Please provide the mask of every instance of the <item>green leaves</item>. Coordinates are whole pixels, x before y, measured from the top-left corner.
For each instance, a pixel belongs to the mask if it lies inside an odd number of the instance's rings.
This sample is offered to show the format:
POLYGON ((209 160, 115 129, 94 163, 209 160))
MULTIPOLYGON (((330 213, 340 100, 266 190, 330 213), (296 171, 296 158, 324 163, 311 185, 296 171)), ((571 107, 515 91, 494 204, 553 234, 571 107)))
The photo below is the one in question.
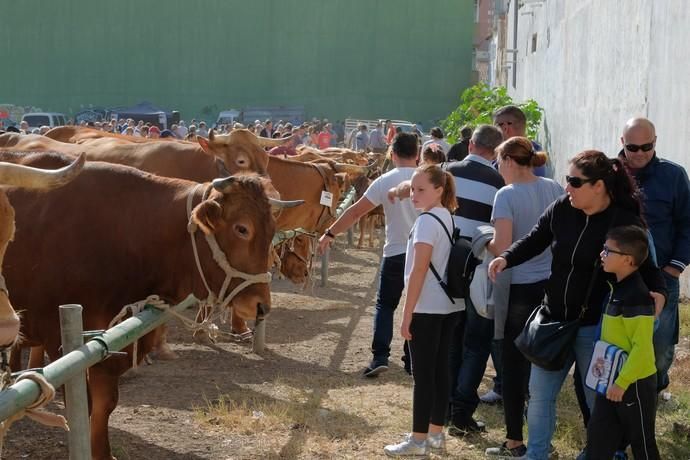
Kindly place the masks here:
POLYGON ((515 103, 509 95, 505 87, 490 87, 484 83, 479 83, 464 90, 461 96, 461 103, 441 124, 450 143, 454 143, 459 139, 461 128, 466 125, 473 127, 482 124, 493 124, 492 115, 495 110, 506 105, 516 105, 522 109, 527 119, 527 135, 531 140, 536 138, 543 114, 543 110, 536 101, 530 99, 522 103, 515 103))

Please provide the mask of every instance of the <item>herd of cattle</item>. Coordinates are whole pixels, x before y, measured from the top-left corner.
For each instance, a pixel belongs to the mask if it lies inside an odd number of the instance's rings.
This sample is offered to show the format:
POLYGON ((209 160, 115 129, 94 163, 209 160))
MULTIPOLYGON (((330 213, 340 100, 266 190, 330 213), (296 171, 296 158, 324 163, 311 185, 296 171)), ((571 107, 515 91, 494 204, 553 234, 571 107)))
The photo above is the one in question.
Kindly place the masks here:
MULTIPOLYGON (((0 184, 5 186, 0 195, 0 264, 4 278, 0 277, 0 347, 15 343, 21 325, 13 306, 22 311, 20 345, 41 351, 31 355, 30 367, 42 365, 44 349, 52 361, 60 357, 58 304, 75 303, 84 305, 84 329, 105 329, 124 306, 156 294, 169 303, 178 303, 191 293, 200 299, 213 298, 219 305, 231 307, 233 329, 240 334, 247 329, 245 321, 260 318, 271 309, 269 273, 278 255, 281 272, 296 284, 307 281, 314 242, 310 232, 321 233, 333 222, 340 195, 352 185, 363 191, 372 172, 380 168, 384 157, 338 149, 319 150, 304 148, 292 159, 269 156, 265 150, 284 141, 261 138, 242 128, 223 136, 210 133, 208 139, 199 137, 197 142, 127 137, 88 128, 58 127, 44 135, 0 134, 0 184), (306 232, 274 249, 272 241, 277 231, 300 228, 306 232), (332 194, 331 206, 323 205, 323 191, 332 194), (11 302, 4 280, 12 293, 11 302)), ((94 366, 88 372, 91 419, 92 458, 112 459, 108 435, 108 419, 118 402, 118 379, 132 364, 132 349, 128 348, 129 357, 113 357, 94 366)), ((164 329, 159 329, 138 340, 138 360, 156 347, 163 347, 164 329)))

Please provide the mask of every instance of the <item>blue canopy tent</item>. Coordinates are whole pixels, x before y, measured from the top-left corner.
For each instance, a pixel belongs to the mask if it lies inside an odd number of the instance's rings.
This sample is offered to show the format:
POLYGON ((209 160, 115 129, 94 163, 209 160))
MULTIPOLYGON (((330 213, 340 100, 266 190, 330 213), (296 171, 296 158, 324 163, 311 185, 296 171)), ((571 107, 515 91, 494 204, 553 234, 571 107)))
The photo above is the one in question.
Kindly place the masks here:
POLYGON ((158 107, 147 101, 145 101, 130 107, 118 107, 109 109, 109 117, 112 118, 116 116, 118 119, 125 118, 131 118, 137 123, 140 119, 146 123, 149 122, 153 125, 157 126, 161 129, 167 129, 172 119, 172 112, 158 107))

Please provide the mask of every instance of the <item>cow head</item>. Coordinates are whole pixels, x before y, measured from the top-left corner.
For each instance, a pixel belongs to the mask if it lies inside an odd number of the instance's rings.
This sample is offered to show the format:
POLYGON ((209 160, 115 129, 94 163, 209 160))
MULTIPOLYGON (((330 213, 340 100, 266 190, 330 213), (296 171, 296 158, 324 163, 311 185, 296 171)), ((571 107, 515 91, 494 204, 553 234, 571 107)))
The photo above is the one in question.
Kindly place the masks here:
POLYGON ((289 139, 271 139, 259 137, 245 129, 237 129, 225 135, 217 135, 211 129, 208 139, 199 136, 197 140, 204 152, 215 156, 223 161, 227 170, 231 174, 254 172, 262 175, 266 174, 269 156, 263 147, 274 147, 282 144, 289 139))
MULTIPOLYGON (((298 202, 282 202, 266 196, 271 182, 255 175, 239 175, 215 180, 211 191, 206 199, 192 210, 191 219, 206 235, 213 235, 230 268, 251 276, 260 276, 269 272, 269 257, 272 240, 275 230, 275 223, 272 213, 272 207, 288 206, 302 204, 298 202)), ((236 315, 244 319, 253 319, 261 317, 269 312, 271 303, 268 281, 251 283, 233 297, 230 304, 236 315)), ((218 295, 228 273, 227 268, 217 269, 223 264, 212 259, 221 257, 217 253, 201 262, 211 289, 218 295)), ((225 294, 229 293, 246 280, 241 276, 233 276, 225 294)))
POLYGON ((282 274, 295 284, 305 284, 309 277, 310 261, 313 249, 312 244, 312 238, 308 235, 299 235, 289 241, 283 242, 279 252, 281 259, 280 270, 282 274))

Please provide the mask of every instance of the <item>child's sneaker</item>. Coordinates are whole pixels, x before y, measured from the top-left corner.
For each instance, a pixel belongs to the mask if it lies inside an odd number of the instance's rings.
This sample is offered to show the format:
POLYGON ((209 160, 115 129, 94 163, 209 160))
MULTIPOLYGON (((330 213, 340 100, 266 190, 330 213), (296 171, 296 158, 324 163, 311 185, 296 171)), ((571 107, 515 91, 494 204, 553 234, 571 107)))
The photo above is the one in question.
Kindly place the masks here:
POLYGON ((443 432, 440 432, 436 434, 428 434, 427 441, 428 447, 433 451, 444 451, 446 446, 445 436, 443 432))
POLYGON ((429 449, 427 441, 425 440, 419 443, 415 441, 411 434, 408 434, 402 442, 397 444, 388 445, 384 447, 385 454, 390 457, 427 457, 429 453, 429 449))
POLYGON ((527 459, 527 447, 523 444, 514 448, 508 448, 506 441, 499 447, 495 447, 486 449, 485 454, 492 457, 497 457, 501 459, 527 459))

